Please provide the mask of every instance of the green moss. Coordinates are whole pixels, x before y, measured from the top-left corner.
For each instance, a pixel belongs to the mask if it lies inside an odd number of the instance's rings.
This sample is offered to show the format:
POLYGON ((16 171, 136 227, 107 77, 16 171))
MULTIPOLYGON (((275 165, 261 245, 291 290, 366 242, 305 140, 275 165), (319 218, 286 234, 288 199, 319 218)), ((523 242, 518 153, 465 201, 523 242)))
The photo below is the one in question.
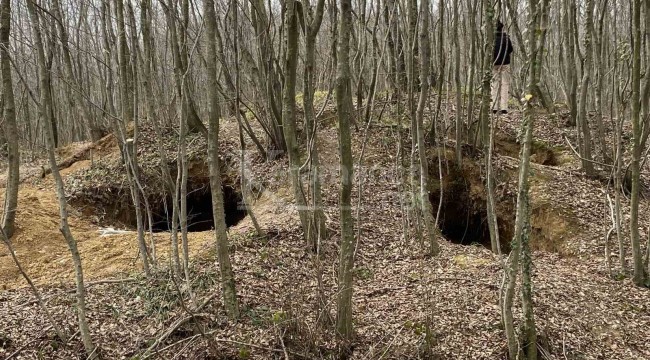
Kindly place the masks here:
POLYGON ((286 321, 287 319, 287 313, 281 310, 277 310, 279 311, 276 311, 272 314, 271 319, 272 323, 276 325, 286 321))
POLYGON ((243 359, 249 359, 251 355, 251 351, 247 348, 245 347, 241 347, 238 352, 238 358, 243 359))
POLYGON ((366 267, 362 267, 355 269, 356 272, 356 276, 360 279, 364 280, 371 279, 373 276, 373 272, 369 269, 366 267))
MULTIPOLYGON (((314 100, 314 105, 322 105, 322 104, 325 100, 327 96, 327 91, 315 91, 313 96, 314 100)), ((305 93, 301 92, 296 94, 295 99, 296 103, 299 107, 303 105, 304 98, 304 94, 305 93)))

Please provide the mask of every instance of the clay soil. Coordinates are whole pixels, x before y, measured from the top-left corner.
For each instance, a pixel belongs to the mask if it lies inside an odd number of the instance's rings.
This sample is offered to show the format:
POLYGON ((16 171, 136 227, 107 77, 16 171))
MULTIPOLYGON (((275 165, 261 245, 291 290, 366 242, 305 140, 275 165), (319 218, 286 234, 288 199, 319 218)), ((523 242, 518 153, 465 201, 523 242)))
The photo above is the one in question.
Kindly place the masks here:
MULTIPOLYGON (((249 217, 228 230, 242 316, 238 323, 227 322, 220 299, 219 276, 214 256, 214 234, 210 231, 189 233, 193 299, 187 295, 185 285, 170 280, 166 267, 169 257, 169 233, 155 233, 160 265, 153 278, 142 277, 134 232, 102 237, 98 230, 111 219, 100 218, 92 204, 72 206, 70 224, 79 245, 88 286, 88 306, 91 332, 105 359, 166 358, 209 359, 334 358, 338 352, 329 320, 335 315, 338 226, 338 179, 335 173, 324 177, 323 190, 330 237, 324 241, 320 260, 313 256, 303 242, 296 214, 289 207, 292 197, 285 173, 286 158, 269 163, 253 159, 252 175, 261 189, 252 207, 264 232, 264 238, 255 234, 249 217), (194 308, 207 300, 194 321, 186 321, 163 337, 194 308), (317 292, 321 292, 326 303, 317 302, 317 292)), ((422 358, 449 359, 502 359, 507 349, 499 318, 498 293, 502 280, 501 259, 490 252, 478 238, 456 241, 440 237, 441 253, 437 258, 426 257, 399 204, 400 179, 390 175, 395 166, 399 133, 388 112, 365 132, 356 132, 353 147, 356 160, 366 142, 362 169, 367 169, 362 186, 354 183, 355 231, 360 231, 355 273, 354 311, 356 335, 352 359, 399 359, 422 358)), ((625 274, 617 274, 617 245, 610 239, 614 277, 606 267, 604 236, 611 226, 605 201, 608 189, 603 179, 588 179, 579 172, 579 163, 564 144, 564 136, 575 140, 574 129, 563 128, 556 119, 541 115, 535 137, 541 143, 531 177, 535 313, 540 335, 540 347, 547 359, 650 359, 650 290, 635 287, 625 274)), ((42 179, 36 171, 21 184, 17 217, 18 231, 12 240, 20 261, 42 292, 57 322, 70 334, 76 333, 71 259, 59 230, 58 205, 49 174, 42 179)), ((16 353, 19 358, 84 358, 78 336, 63 344, 57 340, 4 247, 0 247, 0 358, 16 353)), ((511 221, 518 163, 515 138, 521 115, 516 111, 499 121, 496 160, 498 211, 506 235, 511 221)), ((463 180, 463 200, 470 204, 446 215, 445 222, 473 229, 481 225, 484 197, 480 154, 468 150, 463 171, 443 181, 443 186, 463 180), (461 213, 479 220, 471 223, 461 219, 461 213)), ((115 164, 120 155, 109 135, 92 159, 82 157, 62 171, 68 180, 78 179, 98 163, 115 164)), ((319 149, 325 167, 331 169, 338 163, 336 127, 327 125, 319 134, 319 149)), ((446 170, 453 165, 447 153, 453 143, 430 150, 430 167, 437 168, 439 159, 446 170)), ((222 137, 236 145, 236 123, 225 123, 222 137)), ((62 160, 76 155, 82 145, 59 155, 62 160)), ((648 201, 643 199, 641 218, 648 219, 648 201)), ((443 170, 443 177, 451 176, 451 171, 443 170)), ((411 140, 402 132, 405 145, 411 140)))

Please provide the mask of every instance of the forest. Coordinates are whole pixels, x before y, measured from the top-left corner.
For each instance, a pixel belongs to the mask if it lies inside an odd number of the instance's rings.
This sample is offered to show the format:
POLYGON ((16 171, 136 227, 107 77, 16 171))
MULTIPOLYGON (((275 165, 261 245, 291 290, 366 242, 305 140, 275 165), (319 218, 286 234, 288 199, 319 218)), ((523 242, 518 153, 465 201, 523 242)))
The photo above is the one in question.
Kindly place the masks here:
POLYGON ((559 359, 650 359, 650 25, 650 0, 0 0, 0 199, 0 359, 559 359))

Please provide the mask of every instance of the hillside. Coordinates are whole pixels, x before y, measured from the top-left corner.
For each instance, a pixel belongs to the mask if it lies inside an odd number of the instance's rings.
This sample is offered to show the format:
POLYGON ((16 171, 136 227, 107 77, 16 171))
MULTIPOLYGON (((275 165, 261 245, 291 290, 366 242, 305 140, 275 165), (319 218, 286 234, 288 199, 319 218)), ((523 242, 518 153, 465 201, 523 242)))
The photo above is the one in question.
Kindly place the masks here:
MULTIPOLYGON (((120 174, 119 152, 110 135, 96 143, 92 164, 85 154, 63 171, 72 210, 71 227, 78 241, 87 282, 89 325, 102 355, 107 358, 329 358, 337 351, 333 335, 325 326, 331 319, 315 319, 318 288, 324 293, 329 316, 334 318, 338 244, 337 176, 324 176, 323 191, 331 237, 324 241, 320 260, 312 255, 302 240, 298 217, 285 206, 292 199, 285 173, 286 157, 270 163, 252 159, 251 173, 260 191, 252 207, 266 236, 258 238, 247 216, 229 228, 232 258, 243 316, 237 323, 227 322, 223 312, 214 257, 214 233, 203 228, 189 233, 193 300, 178 295, 179 284, 166 275, 169 232, 155 232, 160 267, 155 278, 145 279, 140 272, 133 223, 128 223, 128 202, 120 199, 129 192, 120 174), (126 234, 101 236, 99 230, 107 226, 129 230, 126 234), (322 283, 318 285, 315 269, 322 270, 322 283)), ((398 137, 391 110, 365 131, 359 130, 353 142, 355 160, 366 140, 362 169, 368 169, 360 194, 358 181, 354 184, 355 231, 360 231, 355 266, 354 313, 356 336, 353 358, 419 358, 431 351, 439 358, 501 359, 506 348, 498 307, 498 293, 503 277, 500 259, 486 247, 485 199, 479 154, 468 149, 460 171, 455 170, 452 149, 428 148, 432 178, 438 178, 438 153, 443 167, 443 209, 440 225, 443 238, 439 257, 424 256, 410 230, 404 237, 404 216, 396 196, 399 183, 390 173, 394 167, 398 137)), ((552 117, 540 116, 535 134, 538 143, 531 181, 534 302, 541 346, 549 359, 649 359, 650 291, 635 287, 629 279, 608 277, 604 254, 604 236, 611 225, 605 201, 606 181, 586 178, 562 136, 576 137, 552 117)), ((71 335, 75 332, 70 258, 58 228, 58 209, 51 178, 36 175, 22 180, 14 246, 23 266, 41 290, 57 322, 71 335)), ((0 340, 3 357, 18 352, 20 357, 75 358, 82 348, 79 339, 72 339, 73 346, 60 347, 4 248, 0 252, 0 278, 4 288, 0 296, 0 328, 8 330, 0 340)), ((505 241, 511 232, 518 162, 515 133, 520 114, 517 110, 498 123, 495 160, 500 230, 505 241)), ((224 119, 220 152, 225 165, 224 185, 238 189, 236 122, 224 119)), ((192 143, 191 188, 205 192, 205 142, 192 143)), ((330 124, 320 132, 318 148, 328 170, 336 167, 337 129, 330 124)), ((155 145, 144 142, 140 154, 146 185, 153 198, 157 196, 155 145)), ((87 147, 82 143, 61 154, 62 161, 87 147)), ((642 200, 642 212, 647 215, 648 200, 642 200)), ((174 143, 170 134, 169 153, 173 155, 174 143)), ((200 194, 189 205, 201 204, 200 194)), ((616 253, 614 241, 610 239, 611 252, 616 253)), ((432 196, 434 208, 440 195, 432 196)))

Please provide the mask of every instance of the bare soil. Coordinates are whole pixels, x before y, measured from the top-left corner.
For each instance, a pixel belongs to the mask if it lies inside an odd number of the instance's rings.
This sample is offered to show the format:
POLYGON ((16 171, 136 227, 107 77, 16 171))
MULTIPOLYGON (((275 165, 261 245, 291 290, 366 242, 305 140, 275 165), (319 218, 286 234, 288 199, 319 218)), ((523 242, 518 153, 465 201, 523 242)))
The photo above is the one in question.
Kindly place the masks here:
MULTIPOLYGON (((218 275, 214 260, 212 232, 192 232, 189 237, 195 301, 177 295, 177 285, 166 276, 165 264, 152 280, 140 276, 135 233, 103 237, 99 236, 99 221, 82 208, 71 209, 71 226, 80 248, 87 280, 132 278, 134 282, 101 284, 89 288, 90 328, 105 358, 140 358, 149 346, 178 320, 188 317, 183 308, 211 299, 196 323, 188 322, 165 338, 152 357, 199 359, 335 358, 335 338, 325 316, 317 317, 316 291, 322 289, 329 318, 335 315, 338 226, 338 177, 325 175, 323 187, 330 238, 325 241, 320 261, 310 254, 301 237, 297 218, 290 205, 292 197, 285 174, 286 158, 269 163, 253 161, 252 174, 263 189, 252 208, 267 236, 262 240, 255 235, 248 217, 230 229, 233 259, 243 318, 236 325, 227 321, 221 305, 218 275), (322 285, 318 285, 315 273, 322 271, 322 285)), ((500 259, 474 240, 459 245, 441 238, 441 255, 435 258, 425 257, 411 231, 403 231, 406 220, 397 196, 400 181, 393 176, 367 176, 361 189, 355 182, 354 205, 361 195, 361 208, 355 208, 355 229, 360 231, 356 267, 354 302, 356 338, 353 359, 378 359, 382 358, 503 359, 507 347, 499 319, 498 290, 503 280, 500 259)), ((559 127, 555 120, 543 117, 538 123, 536 138, 543 144, 540 159, 532 168, 531 181, 535 312, 540 334, 540 344, 549 359, 650 359, 650 290, 635 287, 624 274, 611 278, 605 265, 603 237, 611 225, 605 201, 606 184, 597 179, 588 179, 578 171, 579 163, 564 146, 564 136, 575 139, 573 130, 559 127)), ((70 258, 58 227, 58 206, 50 178, 25 180, 20 191, 17 234, 12 241, 23 265, 42 290, 56 318, 71 335, 75 332, 70 258)), ((0 248, 0 280, 4 290, 0 295, 0 357, 19 351, 22 358, 83 358, 82 346, 76 337, 65 346, 57 342, 4 248, 0 248)), ((516 110, 499 122, 499 142, 495 159, 500 217, 506 225, 511 217, 518 165, 512 141, 521 117, 516 110)), ((398 134, 394 126, 373 126, 369 130, 363 164, 381 175, 387 175, 395 165, 398 134)), ((476 204, 472 211, 480 215, 484 192, 478 158, 467 155, 468 200, 476 204)), ((337 165, 337 128, 328 127, 319 132, 320 153, 326 165, 337 165)), ((115 143, 106 138, 94 161, 119 159, 115 143)), ((62 172, 69 179, 77 178, 92 166, 87 158, 76 162, 62 172)), ((155 234, 161 265, 168 260, 169 233, 155 234)), ((357 160, 364 141, 363 129, 354 138, 354 153, 357 160)), ((235 126, 226 124, 223 137, 235 139, 235 126)), ((611 241, 612 263, 617 266, 616 245, 611 241)), ((642 218, 647 218, 648 202, 643 199, 642 218)), ((432 154, 431 166, 439 164, 432 154)), ((452 220, 462 222, 457 213, 452 220)))

